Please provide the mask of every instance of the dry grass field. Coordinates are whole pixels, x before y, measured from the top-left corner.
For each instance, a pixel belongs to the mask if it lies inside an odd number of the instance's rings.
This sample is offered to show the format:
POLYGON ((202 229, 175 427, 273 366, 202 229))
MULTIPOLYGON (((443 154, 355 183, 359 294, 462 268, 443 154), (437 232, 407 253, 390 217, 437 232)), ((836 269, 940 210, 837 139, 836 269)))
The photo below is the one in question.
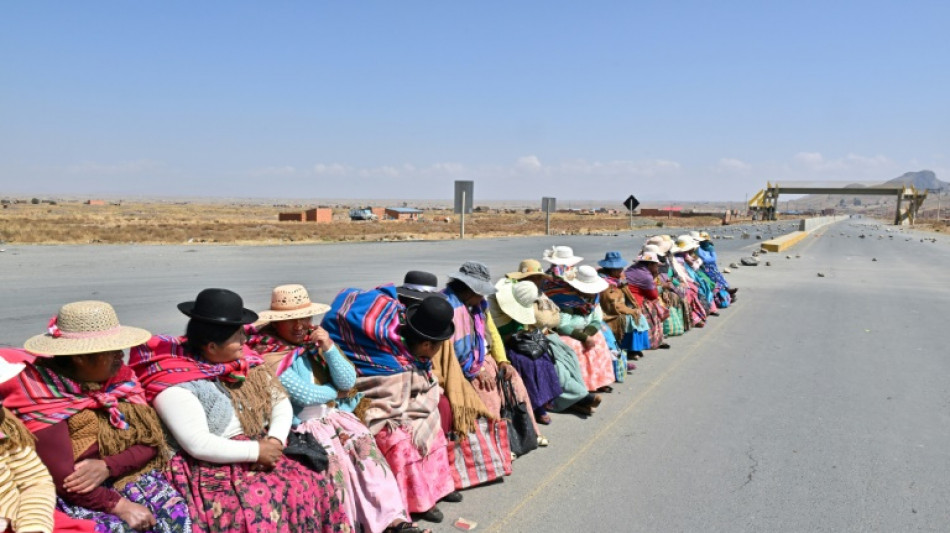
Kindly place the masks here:
MULTIPOLYGON (((0 211, 0 241, 25 244, 84 243, 141 243, 164 244, 204 243, 241 244, 307 243, 344 241, 437 240, 458 238, 459 218, 449 211, 426 210, 421 221, 372 221, 350 222, 345 209, 335 209, 332 223, 320 224, 312 222, 278 222, 278 212, 304 209, 246 204, 187 203, 124 203, 120 205, 88 205, 77 202, 61 202, 54 204, 19 203, 6 205, 0 211)), ((539 213, 492 212, 466 215, 466 239, 515 235, 542 235, 545 228, 544 214, 539 213)), ((629 228, 629 219, 620 215, 558 213, 551 216, 552 234, 581 234, 622 231, 629 228)), ((719 220, 710 216, 659 221, 634 217, 635 226, 656 226, 660 223, 669 227, 684 226, 691 227, 720 225, 719 220)))

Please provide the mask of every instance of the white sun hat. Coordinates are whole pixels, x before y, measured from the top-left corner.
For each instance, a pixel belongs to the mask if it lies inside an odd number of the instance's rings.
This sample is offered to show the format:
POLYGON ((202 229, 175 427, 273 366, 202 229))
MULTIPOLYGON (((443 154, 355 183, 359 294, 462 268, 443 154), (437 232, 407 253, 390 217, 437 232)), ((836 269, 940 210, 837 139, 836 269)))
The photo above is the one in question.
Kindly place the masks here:
POLYGON ((641 255, 637 257, 637 262, 644 262, 659 263, 659 257, 655 252, 651 251, 644 251, 641 255))
POLYGON ((586 265, 582 265, 568 272, 562 278, 573 287, 579 291, 586 294, 597 294, 607 289, 609 285, 606 280, 600 277, 596 270, 592 266, 586 265))
POLYGON ((538 287, 531 281, 513 281, 504 277, 495 284, 496 289, 495 298, 501 311, 516 322, 527 325, 536 323, 534 302, 539 298, 538 287))
POLYGON ((677 239, 672 250, 673 253, 685 252, 689 252, 694 250, 698 248, 699 244, 692 237, 688 235, 680 235, 677 239))
POLYGON ((566 266, 570 267, 579 263, 584 259, 581 257, 575 256, 571 247, 565 246, 553 246, 552 248, 544 251, 542 259, 555 265, 566 266))

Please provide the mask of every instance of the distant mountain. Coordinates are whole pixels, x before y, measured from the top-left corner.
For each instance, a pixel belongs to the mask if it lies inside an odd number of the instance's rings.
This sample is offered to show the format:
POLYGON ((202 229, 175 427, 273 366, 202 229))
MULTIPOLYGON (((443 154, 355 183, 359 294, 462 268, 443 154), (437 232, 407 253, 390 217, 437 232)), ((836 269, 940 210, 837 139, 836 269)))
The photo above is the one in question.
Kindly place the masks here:
POLYGON ((912 185, 918 189, 922 189, 931 191, 944 190, 950 190, 950 183, 944 182, 938 179, 933 171, 927 170, 922 170, 917 172, 908 172, 899 177, 895 178, 884 183, 884 185, 900 185, 898 184, 912 185))

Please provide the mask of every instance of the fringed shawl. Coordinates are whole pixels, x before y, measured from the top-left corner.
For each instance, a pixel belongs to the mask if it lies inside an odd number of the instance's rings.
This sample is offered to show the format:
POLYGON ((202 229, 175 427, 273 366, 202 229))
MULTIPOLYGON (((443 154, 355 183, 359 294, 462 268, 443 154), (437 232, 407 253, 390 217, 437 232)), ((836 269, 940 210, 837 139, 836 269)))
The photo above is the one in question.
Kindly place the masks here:
POLYGON ((480 372, 487 352, 486 333, 486 318, 488 306, 487 301, 484 300, 473 310, 466 306, 450 288, 446 288, 443 292, 454 309, 454 319, 455 331, 451 339, 456 357, 466 378, 471 380, 480 372))
POLYGON ((357 378, 356 386, 364 396, 363 398, 368 404, 362 418, 373 434, 377 434, 384 428, 404 428, 410 433, 415 447, 423 455, 428 455, 433 439, 441 430, 438 406, 441 390, 437 383, 430 374, 419 370, 414 370, 386 376, 370 376, 357 378))
POLYGON ((268 423, 273 406, 286 397, 283 387, 263 363, 263 359, 245 345, 243 358, 226 363, 217 364, 194 358, 185 347, 187 341, 186 337, 154 336, 145 344, 131 349, 129 364, 141 379, 150 400, 168 387, 197 380, 219 380, 231 399, 235 414, 240 422, 245 435, 252 438, 262 434, 268 423))
POLYGON ((16 414, 28 429, 34 433, 44 428, 66 420, 85 409, 101 410, 108 414, 109 424, 120 430, 128 430, 129 424, 119 407, 119 403, 146 404, 146 399, 143 390, 131 369, 123 364, 116 375, 100 387, 94 388, 66 377, 42 364, 29 364, 18 376, 0 385, 0 397, 4 397, 4 405, 16 414))
POLYGON ((593 312, 599 303, 600 294, 594 295, 592 300, 579 293, 576 289, 563 279, 559 277, 553 277, 542 282, 541 291, 557 305, 559 309, 576 315, 586 316, 593 312))
POLYGON ((485 406, 474 387, 465 376, 454 352, 454 346, 450 339, 442 343, 440 351, 433 357, 433 372, 437 378, 450 404, 453 416, 453 428, 456 432, 465 433, 472 433, 475 429, 476 419, 480 417, 493 418, 485 406))
POLYGON ((637 263, 625 269, 625 278, 628 284, 639 289, 648 291, 652 290, 656 290, 657 286, 656 280, 645 263, 637 263))

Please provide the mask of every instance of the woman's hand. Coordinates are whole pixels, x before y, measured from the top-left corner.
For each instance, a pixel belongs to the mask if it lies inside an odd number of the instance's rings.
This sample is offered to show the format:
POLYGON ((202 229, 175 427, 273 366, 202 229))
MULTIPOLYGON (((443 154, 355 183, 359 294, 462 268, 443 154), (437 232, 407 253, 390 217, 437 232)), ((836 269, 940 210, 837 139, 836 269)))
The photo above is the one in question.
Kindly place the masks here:
POLYGON ((277 462, 283 454, 284 444, 274 437, 267 437, 259 441, 259 453, 258 459, 252 469, 257 470, 269 470, 273 469, 277 462))
POLYGON ((134 529, 141 531, 153 528, 156 524, 156 519, 149 509, 139 504, 130 501, 122 497, 113 508, 112 513, 119 517, 134 529))
POLYGON ((503 362, 499 364, 499 368, 498 373, 507 381, 511 381, 514 375, 514 372, 510 362, 503 362))
POLYGON ((476 375, 475 380, 486 390, 491 391, 495 389, 495 382, 489 376, 488 372, 483 369, 476 375))
POLYGON ((64 489, 70 492, 83 494, 91 491, 100 486, 109 476, 109 472, 107 464, 103 460, 95 459, 86 459, 75 464, 74 472, 65 478, 63 485, 64 489))
POLYGON ((311 342, 317 345, 321 350, 326 351, 332 348, 334 344, 329 335, 321 326, 317 325, 311 333, 309 338, 311 342))

